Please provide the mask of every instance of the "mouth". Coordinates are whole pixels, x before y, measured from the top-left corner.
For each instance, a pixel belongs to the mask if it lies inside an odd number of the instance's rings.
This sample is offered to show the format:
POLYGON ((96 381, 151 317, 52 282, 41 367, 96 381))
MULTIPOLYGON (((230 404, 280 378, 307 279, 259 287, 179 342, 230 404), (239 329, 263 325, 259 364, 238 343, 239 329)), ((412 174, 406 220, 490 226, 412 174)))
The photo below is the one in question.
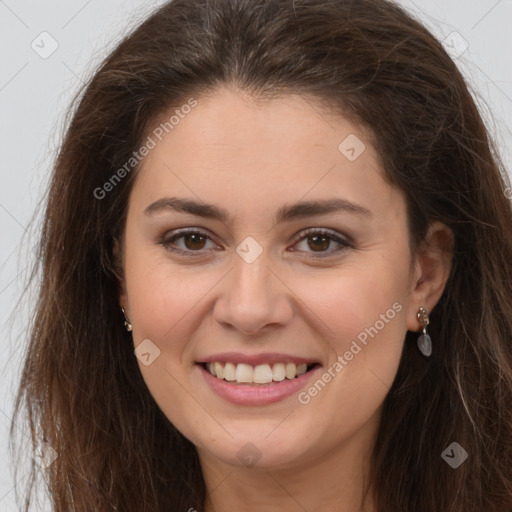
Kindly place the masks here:
POLYGON ((320 364, 315 362, 308 363, 278 362, 253 365, 242 363, 236 363, 228 361, 213 361, 196 363, 217 380, 228 382, 235 385, 256 386, 270 386, 289 381, 297 380, 304 375, 320 367, 320 364))

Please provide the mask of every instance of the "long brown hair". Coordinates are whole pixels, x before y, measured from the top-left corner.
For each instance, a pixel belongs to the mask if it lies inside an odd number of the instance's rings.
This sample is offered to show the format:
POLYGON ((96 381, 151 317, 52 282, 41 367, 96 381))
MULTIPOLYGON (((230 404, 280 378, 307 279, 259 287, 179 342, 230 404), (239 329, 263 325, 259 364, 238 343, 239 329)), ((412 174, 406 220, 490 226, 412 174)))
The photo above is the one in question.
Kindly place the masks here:
POLYGON ((198 101, 224 83, 248 91, 260 100, 291 92, 307 96, 369 129, 390 183, 405 192, 411 241, 415 249, 432 221, 439 220, 451 228, 455 236, 453 268, 443 296, 431 315, 430 334, 437 348, 427 361, 414 346, 417 333, 408 332, 398 373, 386 400, 373 459, 372 474, 379 512, 472 512, 512 510, 512 207, 506 196, 507 176, 462 75, 441 44, 423 26, 395 3, 381 0, 174 0, 164 5, 122 40, 75 98, 65 136, 53 168, 40 243, 40 289, 11 427, 12 438, 23 405, 32 436, 33 451, 44 441, 58 454, 45 473, 54 511, 202 511, 206 491, 195 448, 163 415, 144 384, 119 307, 113 239, 123 233, 128 198, 138 166, 128 169, 118 181, 108 181, 131 159, 162 115, 194 98, 198 101), (454 441, 470 455, 456 470, 449 466, 440 455, 454 441))

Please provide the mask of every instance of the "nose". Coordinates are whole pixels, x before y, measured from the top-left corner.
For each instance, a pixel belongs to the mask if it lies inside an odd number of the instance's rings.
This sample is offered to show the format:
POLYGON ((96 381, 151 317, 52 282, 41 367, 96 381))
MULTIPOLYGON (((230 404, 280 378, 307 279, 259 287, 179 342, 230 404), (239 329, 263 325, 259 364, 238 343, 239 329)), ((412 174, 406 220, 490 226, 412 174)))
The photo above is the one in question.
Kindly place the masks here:
POLYGON ((293 317, 293 304, 290 296, 291 292, 278 272, 272 269, 264 251, 255 261, 248 263, 243 258, 236 256, 233 269, 224 279, 220 295, 215 304, 213 315, 215 320, 223 326, 233 328, 245 334, 256 334, 271 326, 275 328, 281 327, 289 323, 293 317))

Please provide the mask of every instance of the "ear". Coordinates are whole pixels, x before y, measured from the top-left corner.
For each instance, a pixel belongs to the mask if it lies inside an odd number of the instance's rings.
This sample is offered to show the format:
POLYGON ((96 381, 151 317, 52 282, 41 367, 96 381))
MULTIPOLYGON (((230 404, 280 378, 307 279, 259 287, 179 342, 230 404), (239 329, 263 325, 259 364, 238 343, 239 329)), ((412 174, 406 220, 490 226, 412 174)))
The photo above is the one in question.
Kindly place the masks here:
POLYGON ((114 261, 115 273, 118 283, 118 297, 120 306, 126 310, 128 309, 128 303, 127 296, 125 279, 124 274, 123 256, 122 244, 117 237, 114 237, 113 242, 113 257, 114 261))
POLYGON ((430 313, 442 296, 451 271, 454 247, 454 235, 450 228, 438 221, 430 224, 426 236, 419 248, 416 257, 414 269, 407 321, 407 328, 411 331, 419 331, 422 327, 417 317, 418 308, 423 307, 430 313))

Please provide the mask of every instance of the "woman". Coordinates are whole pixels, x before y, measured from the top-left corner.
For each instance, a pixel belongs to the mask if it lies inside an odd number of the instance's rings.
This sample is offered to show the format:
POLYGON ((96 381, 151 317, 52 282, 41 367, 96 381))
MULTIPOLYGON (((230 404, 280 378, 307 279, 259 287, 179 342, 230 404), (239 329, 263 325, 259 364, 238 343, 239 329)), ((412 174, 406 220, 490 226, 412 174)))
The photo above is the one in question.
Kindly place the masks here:
POLYGON ((87 510, 152 511, 292 510, 470 512, 512 509, 512 212, 506 175, 463 78, 439 42, 398 6, 388 1, 174 0, 162 7, 122 41, 102 65, 78 99, 53 172, 41 242, 42 282, 16 408, 27 407, 35 450, 42 445, 53 454, 44 466, 55 511, 87 510))

